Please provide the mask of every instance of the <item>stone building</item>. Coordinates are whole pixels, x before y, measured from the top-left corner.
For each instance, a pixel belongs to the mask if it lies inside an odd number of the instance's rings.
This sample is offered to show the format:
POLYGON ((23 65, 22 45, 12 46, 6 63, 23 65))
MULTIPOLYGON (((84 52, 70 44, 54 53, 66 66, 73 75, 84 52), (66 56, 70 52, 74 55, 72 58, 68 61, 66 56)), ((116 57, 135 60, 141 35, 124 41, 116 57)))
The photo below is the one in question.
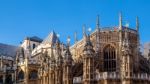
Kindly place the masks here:
POLYGON ((91 33, 85 31, 85 26, 83 26, 83 37, 81 40, 77 41, 70 47, 70 37, 68 37, 67 44, 62 43, 59 39, 54 31, 52 32, 43 40, 37 37, 27 37, 21 45, 17 49, 16 53, 16 57, 12 63, 14 68, 14 74, 11 76, 14 77, 14 83, 21 84, 150 84, 150 62, 140 53, 139 44, 140 46, 139 35, 139 22, 137 17, 136 22, 136 28, 134 29, 122 25, 122 17, 120 13, 119 18, 119 26, 102 28, 99 23, 99 17, 97 17, 95 30, 91 33))
POLYGON ((149 43, 145 43, 144 46, 144 54, 145 58, 149 59, 150 57, 149 58, 150 47, 150 43, 148 42, 149 43))
POLYGON ((0 43, 0 84, 6 84, 4 83, 8 84, 12 84, 15 80, 16 67, 15 66, 15 55, 17 54, 15 54, 17 50, 17 47, 15 46, 8 45, 0 43))

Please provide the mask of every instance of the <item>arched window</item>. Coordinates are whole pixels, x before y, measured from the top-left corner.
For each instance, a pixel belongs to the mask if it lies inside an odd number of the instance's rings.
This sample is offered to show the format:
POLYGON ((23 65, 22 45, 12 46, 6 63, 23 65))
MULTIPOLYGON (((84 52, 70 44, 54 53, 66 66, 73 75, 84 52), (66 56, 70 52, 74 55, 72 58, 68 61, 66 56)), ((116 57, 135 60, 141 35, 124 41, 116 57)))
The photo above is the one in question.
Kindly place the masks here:
POLYGON ((29 75, 29 79, 37 79, 38 77, 38 72, 36 70, 32 70, 34 71, 31 71, 29 75))
POLYGON ((36 46, 35 43, 34 45, 33 43, 33 50, 36 46))
POLYGON ((24 78, 24 72, 21 70, 18 75, 18 79, 21 80, 25 79, 24 78))
POLYGON ((3 76, 0 76, 0 84, 4 83, 3 82, 3 76))
POLYGON ((116 55, 115 48, 110 45, 109 45, 105 47, 103 51, 104 57, 103 56, 104 60, 104 71, 107 72, 112 72, 116 71, 116 55))
POLYGON ((12 75, 8 74, 10 75, 6 75, 5 84, 13 84, 12 77, 12 75))

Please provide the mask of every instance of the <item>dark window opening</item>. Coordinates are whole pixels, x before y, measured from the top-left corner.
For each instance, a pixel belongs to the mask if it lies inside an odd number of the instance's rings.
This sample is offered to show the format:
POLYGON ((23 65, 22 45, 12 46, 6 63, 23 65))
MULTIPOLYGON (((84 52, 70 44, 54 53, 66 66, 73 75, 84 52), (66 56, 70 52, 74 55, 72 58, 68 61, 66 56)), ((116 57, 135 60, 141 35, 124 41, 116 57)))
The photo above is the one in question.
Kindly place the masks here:
POLYGON ((24 78, 24 72, 21 70, 19 73, 18 78, 19 80, 23 80, 24 78))
POLYGON ((103 56, 104 60, 104 71, 107 72, 112 72, 116 71, 116 55, 115 48, 109 45, 105 47, 103 52, 104 54, 104 58, 103 56))
POLYGON ((35 43, 34 45, 33 43, 33 50, 36 46, 35 43))
POLYGON ((38 72, 34 70, 30 72, 29 79, 37 79, 38 77, 38 72))

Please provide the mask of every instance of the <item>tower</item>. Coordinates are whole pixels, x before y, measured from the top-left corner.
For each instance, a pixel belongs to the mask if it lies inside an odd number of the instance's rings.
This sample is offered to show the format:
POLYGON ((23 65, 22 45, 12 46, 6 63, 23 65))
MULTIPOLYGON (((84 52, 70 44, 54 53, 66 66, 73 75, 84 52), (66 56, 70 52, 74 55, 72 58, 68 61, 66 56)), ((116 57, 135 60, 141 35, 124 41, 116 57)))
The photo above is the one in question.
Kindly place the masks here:
POLYGON ((94 74, 94 52, 92 44, 90 40, 90 36, 88 35, 89 36, 85 36, 85 43, 83 51, 83 83, 86 84, 94 84, 94 77, 95 79, 94 74))
POLYGON ((131 79, 132 74, 133 72, 133 68, 132 63, 133 65, 132 61, 132 57, 130 49, 130 45, 128 39, 128 34, 127 27, 124 32, 125 33, 124 36, 124 41, 123 39, 121 54, 122 52, 122 75, 121 73, 122 79, 122 84, 132 84, 131 79))
POLYGON ((61 53, 60 44, 58 40, 57 40, 56 44, 55 48, 56 46, 56 54, 55 52, 56 56, 56 61, 55 74, 55 83, 58 84, 62 84, 63 81, 62 76, 63 78, 63 73, 62 69, 63 59, 61 53))
POLYGON ((73 84, 73 79, 72 66, 72 55, 71 55, 69 47, 70 43, 70 37, 68 37, 67 49, 66 50, 64 56, 63 70, 63 84, 73 84))

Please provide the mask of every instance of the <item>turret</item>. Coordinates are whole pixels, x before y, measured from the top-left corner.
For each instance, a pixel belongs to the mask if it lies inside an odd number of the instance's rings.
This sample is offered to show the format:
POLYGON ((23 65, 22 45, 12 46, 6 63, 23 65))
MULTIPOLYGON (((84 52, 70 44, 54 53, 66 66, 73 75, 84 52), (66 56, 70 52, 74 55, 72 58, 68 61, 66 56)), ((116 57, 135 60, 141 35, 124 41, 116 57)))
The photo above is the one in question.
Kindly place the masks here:
POLYGON ((122 46, 122 51, 121 49, 122 53, 122 76, 121 74, 122 79, 122 83, 125 84, 132 84, 131 80, 128 80, 128 78, 131 78, 133 71, 133 60, 131 59, 133 59, 131 54, 130 45, 128 37, 128 32, 126 27, 125 32, 124 36, 125 34, 122 46))
POLYGON ((68 37, 68 38, 67 42, 68 40, 67 44, 67 48, 64 55, 64 59, 63 70, 64 74, 63 72, 63 84, 73 84, 73 78, 72 67, 72 63, 73 59, 72 61, 72 56, 70 52, 69 45, 70 47, 70 37, 68 37))
POLYGON ((90 36, 89 35, 85 37, 85 43, 83 51, 83 83, 86 84, 94 84, 95 80, 94 81, 95 78, 94 71, 95 73, 94 68, 94 53, 93 46, 90 40, 90 36))
POLYGON ((50 64, 49 77, 49 84, 55 84, 55 60, 53 47, 52 45, 51 50, 50 60, 50 64))
POLYGON ((56 61, 55 74, 55 80, 56 84, 60 84, 64 81, 62 80, 63 74, 63 69, 62 71, 63 67, 62 69, 63 59, 61 53, 60 44, 58 40, 57 41, 55 45, 56 49, 55 55, 56 53, 55 58, 56 56, 56 61))

